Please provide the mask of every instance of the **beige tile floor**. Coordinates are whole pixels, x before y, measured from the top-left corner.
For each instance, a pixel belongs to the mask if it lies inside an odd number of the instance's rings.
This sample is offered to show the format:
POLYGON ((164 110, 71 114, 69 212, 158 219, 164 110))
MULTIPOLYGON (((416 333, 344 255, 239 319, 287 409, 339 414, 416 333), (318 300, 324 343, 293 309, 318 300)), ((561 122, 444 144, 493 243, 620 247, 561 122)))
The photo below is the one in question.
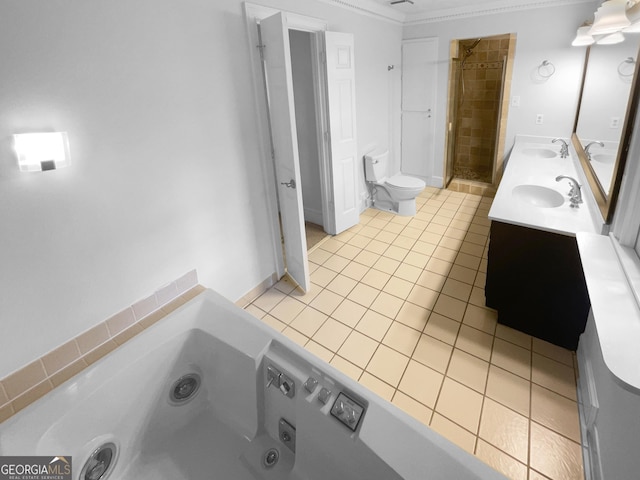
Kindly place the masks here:
POLYGON ((490 198, 444 190, 426 189, 417 200, 419 213, 410 218, 370 209, 363 213, 360 224, 319 244, 309 255, 312 290, 303 295, 284 279, 257 299, 246 309, 284 334, 510 478, 521 480, 564 480, 584 478, 581 453, 573 353, 497 323, 497 312, 484 307, 490 198))

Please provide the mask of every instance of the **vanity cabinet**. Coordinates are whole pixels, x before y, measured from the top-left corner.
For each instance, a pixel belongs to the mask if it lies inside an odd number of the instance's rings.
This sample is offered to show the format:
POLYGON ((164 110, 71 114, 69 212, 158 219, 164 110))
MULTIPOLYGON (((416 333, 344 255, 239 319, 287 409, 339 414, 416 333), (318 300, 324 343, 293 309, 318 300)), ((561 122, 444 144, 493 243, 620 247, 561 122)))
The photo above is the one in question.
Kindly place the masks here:
POLYGON ((637 453, 640 448, 640 391, 617 378, 605 364, 600 341, 593 314, 590 313, 585 333, 581 336, 577 353, 578 365, 578 395, 585 474, 586 480, 634 479, 640 476, 640 457, 637 453))
POLYGON ((575 237, 505 223, 494 220, 491 224, 486 285, 485 289, 486 305, 498 311, 498 322, 536 337, 571 350, 576 350, 579 336, 584 330, 590 306, 584 275, 575 237))

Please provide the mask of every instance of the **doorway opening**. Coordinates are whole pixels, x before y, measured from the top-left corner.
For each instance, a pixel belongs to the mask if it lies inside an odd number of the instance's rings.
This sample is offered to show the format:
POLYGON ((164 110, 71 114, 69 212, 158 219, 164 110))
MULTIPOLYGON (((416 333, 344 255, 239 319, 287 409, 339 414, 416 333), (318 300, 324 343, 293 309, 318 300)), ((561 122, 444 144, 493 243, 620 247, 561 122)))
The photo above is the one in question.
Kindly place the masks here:
POLYGON ((322 241, 329 236, 324 230, 322 226, 309 222, 305 221, 305 233, 307 245, 307 251, 310 252, 322 241))
POLYGON ((324 228, 322 188, 320 176, 320 147, 318 143, 318 120, 319 116, 316 107, 316 96, 315 89, 318 82, 314 76, 313 53, 313 43, 315 39, 312 32, 290 29, 289 35, 296 129, 300 170, 303 214, 305 225, 305 234, 307 242, 307 251, 328 235, 324 228))
POLYGON ((487 37, 454 40, 451 45, 448 126, 449 124, 446 166, 446 185, 454 190, 479 193, 494 193, 500 180, 503 163, 504 147, 510 90, 510 82, 515 45, 515 34, 506 34, 487 37))

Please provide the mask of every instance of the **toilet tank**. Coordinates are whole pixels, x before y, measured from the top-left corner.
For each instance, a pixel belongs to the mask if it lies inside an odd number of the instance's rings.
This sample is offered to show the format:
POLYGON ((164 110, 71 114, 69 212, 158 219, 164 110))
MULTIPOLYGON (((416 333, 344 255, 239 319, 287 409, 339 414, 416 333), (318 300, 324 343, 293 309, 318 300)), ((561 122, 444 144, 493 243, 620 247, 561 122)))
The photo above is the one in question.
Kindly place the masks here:
POLYGON ((381 182, 386 178, 386 174, 388 157, 388 150, 378 148, 365 155, 365 180, 372 182, 381 182))

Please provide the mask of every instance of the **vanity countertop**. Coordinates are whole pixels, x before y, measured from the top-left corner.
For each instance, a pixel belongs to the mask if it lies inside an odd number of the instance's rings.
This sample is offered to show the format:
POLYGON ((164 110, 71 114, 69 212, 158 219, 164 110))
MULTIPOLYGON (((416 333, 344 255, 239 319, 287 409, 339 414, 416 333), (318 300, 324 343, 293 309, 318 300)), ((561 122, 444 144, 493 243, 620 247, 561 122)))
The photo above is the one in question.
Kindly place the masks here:
POLYGON ((580 232, 600 233, 601 227, 596 214, 597 208, 581 173, 579 173, 571 149, 569 158, 560 158, 560 143, 553 144, 550 137, 541 137, 518 135, 489 213, 491 220, 572 236, 580 232), (549 188, 562 196, 561 205, 554 207, 545 207, 536 205, 514 194, 514 188, 522 185, 533 185, 549 188), (574 178, 583 186, 582 191, 583 203, 577 208, 571 208, 568 196, 570 186, 567 180, 555 181, 558 175, 566 175, 574 178))
POLYGON ((585 233, 578 233, 577 240, 591 303, 592 311, 605 364, 623 387, 636 393, 640 393, 640 312, 636 298, 623 268, 614 244, 615 240, 607 236, 585 233))

